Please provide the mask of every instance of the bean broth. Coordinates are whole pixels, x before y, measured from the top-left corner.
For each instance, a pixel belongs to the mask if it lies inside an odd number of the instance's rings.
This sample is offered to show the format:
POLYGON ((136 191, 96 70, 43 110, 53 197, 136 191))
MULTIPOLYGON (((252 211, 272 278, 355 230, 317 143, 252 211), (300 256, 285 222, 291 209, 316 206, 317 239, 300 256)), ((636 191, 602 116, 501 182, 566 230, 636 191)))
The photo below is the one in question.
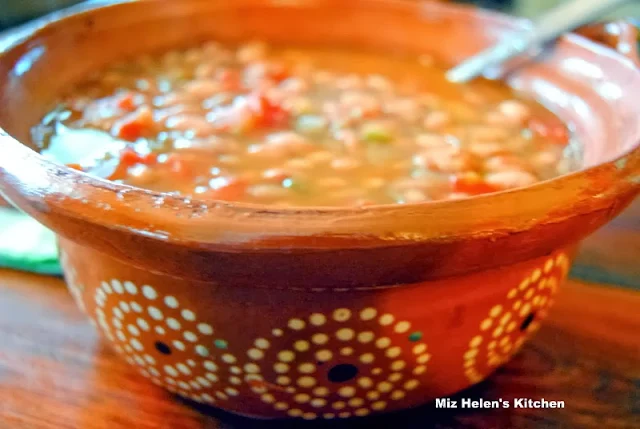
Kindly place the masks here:
POLYGON ((66 96, 32 133, 45 155, 96 176, 142 188, 200 198, 286 206, 344 206, 404 203, 460 198, 530 185, 567 172, 573 161, 565 155, 569 138, 566 126, 541 105, 516 94, 503 83, 481 80, 463 86, 447 82, 442 66, 427 58, 384 57, 360 52, 314 49, 277 48, 254 42, 233 48, 213 42, 190 48, 141 57, 115 65, 90 77, 66 96))

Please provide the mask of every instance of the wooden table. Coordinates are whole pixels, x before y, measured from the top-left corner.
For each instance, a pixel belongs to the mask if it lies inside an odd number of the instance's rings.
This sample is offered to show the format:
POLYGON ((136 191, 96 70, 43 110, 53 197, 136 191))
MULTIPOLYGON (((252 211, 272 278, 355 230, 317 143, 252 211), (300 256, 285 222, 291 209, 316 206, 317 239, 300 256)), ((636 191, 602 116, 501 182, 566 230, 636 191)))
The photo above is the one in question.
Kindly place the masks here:
MULTIPOLYGON (((118 429, 123 428, 176 429, 214 428, 275 428, 298 427, 300 422, 256 422, 208 410, 191 408, 140 377, 99 341, 93 329, 75 307, 61 280, 8 271, 0 271, 0 429, 118 429)), ((343 427, 447 428, 640 428, 640 292, 633 289, 571 280, 561 293, 549 321, 515 359, 486 382, 457 396, 489 399, 544 398, 566 401, 565 409, 522 409, 467 411, 441 410, 431 406, 392 415, 345 423, 343 427)), ((640 199, 630 210, 584 244, 580 260, 586 272, 626 279, 631 287, 640 277, 633 276, 640 264, 640 199)), ((342 427, 334 422, 330 427, 342 427)))

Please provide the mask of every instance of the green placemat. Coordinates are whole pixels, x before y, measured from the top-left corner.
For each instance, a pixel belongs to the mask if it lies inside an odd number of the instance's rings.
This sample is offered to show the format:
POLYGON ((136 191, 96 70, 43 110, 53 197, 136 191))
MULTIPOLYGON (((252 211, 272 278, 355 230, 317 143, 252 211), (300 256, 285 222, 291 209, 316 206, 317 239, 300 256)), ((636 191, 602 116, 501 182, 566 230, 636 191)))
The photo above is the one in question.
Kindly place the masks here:
POLYGON ((55 235, 50 231, 31 218, 16 210, 5 208, 0 208, 0 267, 20 270, 49 275, 57 275, 61 274, 55 235))

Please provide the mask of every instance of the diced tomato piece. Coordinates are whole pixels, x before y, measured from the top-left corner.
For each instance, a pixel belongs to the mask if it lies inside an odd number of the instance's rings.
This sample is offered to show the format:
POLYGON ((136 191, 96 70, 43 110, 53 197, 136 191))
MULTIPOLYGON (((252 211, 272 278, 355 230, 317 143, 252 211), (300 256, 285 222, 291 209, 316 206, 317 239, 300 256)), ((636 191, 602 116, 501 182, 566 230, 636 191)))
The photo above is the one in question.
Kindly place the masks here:
POLYGON ((242 198, 246 193, 248 185, 246 181, 238 179, 227 179, 221 181, 216 187, 211 189, 207 194, 209 198, 217 200, 230 201, 236 201, 242 198))
POLYGON ((117 107, 122 110, 127 111, 132 111, 136 109, 134 93, 128 92, 121 95, 118 99, 116 103, 117 107))
POLYGON ((119 180, 123 180, 127 178, 128 171, 128 167, 122 164, 118 164, 116 167, 108 177, 107 175, 107 179, 111 181, 119 180))
POLYGON ((290 77, 290 73, 284 64, 275 62, 259 62, 252 64, 258 76, 263 80, 270 80, 276 83, 279 83, 284 80, 290 77))
POLYGON ((151 129, 152 129, 155 123, 153 118, 153 114, 148 107, 142 107, 137 110, 116 121, 111 130, 112 134, 121 139, 129 141, 134 141, 141 137, 151 129))
POLYGON ((267 76, 268 78, 277 82, 281 82, 290 77, 290 73, 288 69, 282 64, 270 64, 268 67, 267 76))
POLYGON ((148 166, 153 165, 155 165, 157 162, 158 155, 154 152, 150 152, 142 157, 142 163, 148 166))
POLYGON ((120 152, 120 164, 130 167, 140 163, 143 163, 143 159, 134 149, 130 148, 126 148, 120 152))
POLYGON ((262 93, 258 92, 254 92, 248 98, 249 107, 256 117, 258 126, 265 127, 271 127, 285 125, 289 120, 289 113, 279 105, 273 102, 262 93))
POLYGON ((252 114, 247 114, 247 112, 238 111, 234 118, 232 123, 227 125, 226 131, 232 131, 237 134, 245 134, 256 128, 259 124, 258 118, 252 114))
POLYGON ((567 144, 569 140, 569 135, 567 127, 562 123, 551 120, 543 120, 539 118, 533 118, 529 121, 528 126, 532 131, 532 132, 554 143, 561 144, 567 144))
POLYGON ((67 164, 66 166, 72 169, 80 171, 84 171, 84 169, 80 164, 74 163, 69 163, 71 164, 67 164))
POLYGON ((500 189, 487 183, 481 178, 475 174, 473 175, 453 176, 451 180, 453 190, 457 193, 463 193, 473 195, 479 195, 499 191, 500 189))
POLYGON ((256 128, 267 128, 285 125, 289 120, 290 114, 280 106, 272 102, 261 92, 255 92, 250 94, 245 98, 238 98, 232 106, 224 107, 218 109, 214 112, 215 118, 211 121, 218 132, 231 131, 244 133, 256 128))
POLYGON ((131 120, 133 121, 128 121, 116 123, 113 130, 115 135, 119 138, 125 140, 130 141, 134 141, 141 137, 143 134, 145 127, 143 124, 135 120, 131 120))
MULTIPOLYGON (((129 168, 134 164, 129 164, 125 163, 120 160, 111 160, 115 162, 108 163, 110 168, 113 163, 113 168, 108 175, 106 173, 105 175, 108 180, 123 180, 127 178, 129 168)), ((108 167, 105 171, 108 171, 108 167)))
POLYGON ((119 158, 111 173, 107 178, 110 180, 121 180, 126 179, 129 168, 139 164, 143 164, 148 165, 148 155, 143 156, 138 153, 132 148, 125 148, 120 153, 119 158))
POLYGON ((362 118, 369 119, 377 118, 377 117, 381 116, 383 112, 382 107, 380 104, 378 104, 374 105, 365 106, 365 107, 361 109, 361 112, 362 118))

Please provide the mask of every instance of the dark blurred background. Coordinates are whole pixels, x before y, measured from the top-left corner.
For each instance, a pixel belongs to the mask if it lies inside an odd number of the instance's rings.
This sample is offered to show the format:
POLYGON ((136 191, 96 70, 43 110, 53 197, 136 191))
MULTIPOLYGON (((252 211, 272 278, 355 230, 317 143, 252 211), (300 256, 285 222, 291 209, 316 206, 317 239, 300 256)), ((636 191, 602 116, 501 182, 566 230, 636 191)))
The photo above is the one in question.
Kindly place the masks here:
POLYGON ((0 30, 10 27, 55 10, 81 2, 83 0, 0 0, 0 30))
MULTIPOLYGON (((84 2, 82 0, 0 0, 0 30, 19 24, 52 11, 78 3, 84 2)), ((481 7, 500 10, 517 15, 530 17, 564 0, 454 0, 460 3, 472 3, 481 7)), ((636 17, 640 18, 640 2, 636 1, 628 6, 619 10, 606 18, 625 17, 636 17)))

